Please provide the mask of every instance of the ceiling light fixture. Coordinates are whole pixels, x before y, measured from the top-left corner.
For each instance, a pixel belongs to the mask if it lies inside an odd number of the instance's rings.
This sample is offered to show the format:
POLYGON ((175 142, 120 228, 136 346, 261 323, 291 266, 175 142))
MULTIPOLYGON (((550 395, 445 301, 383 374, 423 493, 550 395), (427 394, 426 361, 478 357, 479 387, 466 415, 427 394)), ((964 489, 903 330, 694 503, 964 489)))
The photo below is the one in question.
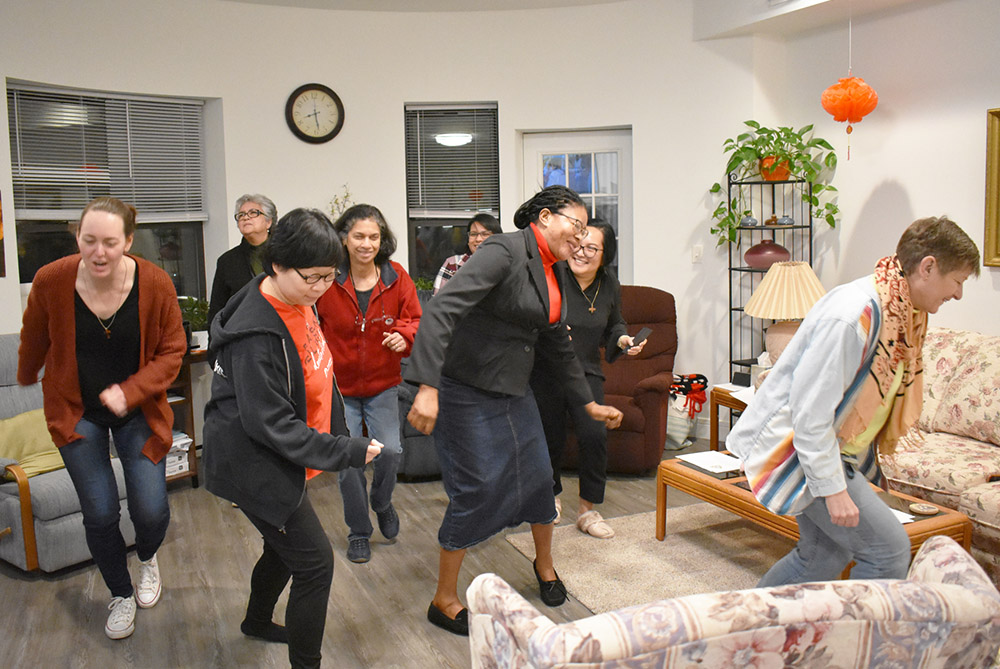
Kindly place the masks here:
POLYGON ((434 136, 436 142, 442 145, 452 147, 465 145, 471 142, 473 138, 472 134, 459 132, 455 133, 439 133, 434 136))

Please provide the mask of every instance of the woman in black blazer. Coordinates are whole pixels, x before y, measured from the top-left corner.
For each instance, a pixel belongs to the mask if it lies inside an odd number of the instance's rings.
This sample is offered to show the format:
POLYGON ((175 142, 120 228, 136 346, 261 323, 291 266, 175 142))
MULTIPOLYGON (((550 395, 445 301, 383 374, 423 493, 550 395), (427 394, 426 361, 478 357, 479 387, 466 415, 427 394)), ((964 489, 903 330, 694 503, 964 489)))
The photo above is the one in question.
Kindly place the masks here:
POLYGON ((534 568, 543 602, 552 607, 565 602, 565 589, 554 568, 550 549, 555 512, 551 466, 539 415, 528 382, 536 355, 552 360, 571 404, 585 407, 589 415, 615 429, 623 416, 617 409, 595 403, 563 323, 565 308, 564 288, 572 280, 561 262, 574 254, 586 232, 587 211, 579 195, 562 186, 552 186, 541 191, 518 209, 513 219, 520 232, 490 236, 427 306, 404 379, 420 386, 407 419, 420 431, 434 434, 449 502, 439 533, 440 553, 437 591, 427 613, 429 621, 456 634, 468 634, 468 612, 457 597, 457 579, 466 549, 509 527, 530 522, 536 550, 534 568))
POLYGON ((277 219, 276 208, 273 202, 265 196, 258 194, 244 194, 236 201, 234 216, 238 228, 243 236, 241 243, 222 254, 218 259, 212 286, 208 316, 209 328, 216 314, 223 308, 230 298, 252 279, 263 271, 262 259, 263 249, 273 223, 277 219))

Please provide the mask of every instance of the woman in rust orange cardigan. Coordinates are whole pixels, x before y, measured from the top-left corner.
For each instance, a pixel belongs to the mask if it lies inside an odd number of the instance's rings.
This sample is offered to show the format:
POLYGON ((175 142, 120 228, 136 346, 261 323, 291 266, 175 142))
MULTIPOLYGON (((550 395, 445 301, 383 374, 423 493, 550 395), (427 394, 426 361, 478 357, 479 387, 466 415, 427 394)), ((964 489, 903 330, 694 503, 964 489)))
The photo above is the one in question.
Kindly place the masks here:
POLYGON ((76 236, 80 252, 47 264, 36 273, 23 317, 17 381, 23 385, 34 384, 44 365, 42 384, 46 422, 80 499, 88 547, 112 595, 105 632, 112 639, 126 638, 134 631, 135 606, 150 608, 158 602, 162 590, 156 556, 169 522, 164 457, 172 443, 173 416, 165 392, 177 376, 187 346, 175 289, 168 275, 153 263, 128 255, 136 226, 136 209, 118 200, 104 196, 89 203, 83 212, 76 236), (127 547, 119 528, 120 510, 117 486, 109 457, 109 432, 123 468, 130 516, 136 531, 137 555, 140 561, 138 584, 134 589, 127 565, 127 547))

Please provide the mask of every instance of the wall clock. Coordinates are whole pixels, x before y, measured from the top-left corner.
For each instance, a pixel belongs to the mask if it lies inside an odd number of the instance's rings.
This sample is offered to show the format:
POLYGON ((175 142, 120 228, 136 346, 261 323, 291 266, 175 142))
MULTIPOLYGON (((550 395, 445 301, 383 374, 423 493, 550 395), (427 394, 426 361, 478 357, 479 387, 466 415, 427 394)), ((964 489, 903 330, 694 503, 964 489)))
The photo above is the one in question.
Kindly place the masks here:
POLYGON ((291 131, 301 140, 312 143, 322 143, 333 139, 342 129, 345 115, 343 103, 335 92, 327 86, 316 83, 309 83, 301 86, 294 90, 287 100, 285 111, 286 120, 291 131))

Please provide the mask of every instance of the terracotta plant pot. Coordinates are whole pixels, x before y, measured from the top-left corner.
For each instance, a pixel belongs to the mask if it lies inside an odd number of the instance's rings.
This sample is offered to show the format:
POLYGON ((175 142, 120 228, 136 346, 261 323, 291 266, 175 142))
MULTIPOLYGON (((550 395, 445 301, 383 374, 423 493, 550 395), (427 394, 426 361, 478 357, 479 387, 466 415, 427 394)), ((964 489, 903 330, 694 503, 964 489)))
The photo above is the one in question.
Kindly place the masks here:
POLYGON ((788 179, 790 173, 787 160, 783 160, 776 164, 777 156, 769 156, 760 160, 759 165, 759 170, 763 179, 767 181, 780 181, 788 179))
POLYGON ((755 269, 768 269, 776 262, 782 262, 790 260, 790 253, 787 249, 770 239, 765 239, 753 246, 746 251, 744 255, 744 261, 748 267, 755 269))

